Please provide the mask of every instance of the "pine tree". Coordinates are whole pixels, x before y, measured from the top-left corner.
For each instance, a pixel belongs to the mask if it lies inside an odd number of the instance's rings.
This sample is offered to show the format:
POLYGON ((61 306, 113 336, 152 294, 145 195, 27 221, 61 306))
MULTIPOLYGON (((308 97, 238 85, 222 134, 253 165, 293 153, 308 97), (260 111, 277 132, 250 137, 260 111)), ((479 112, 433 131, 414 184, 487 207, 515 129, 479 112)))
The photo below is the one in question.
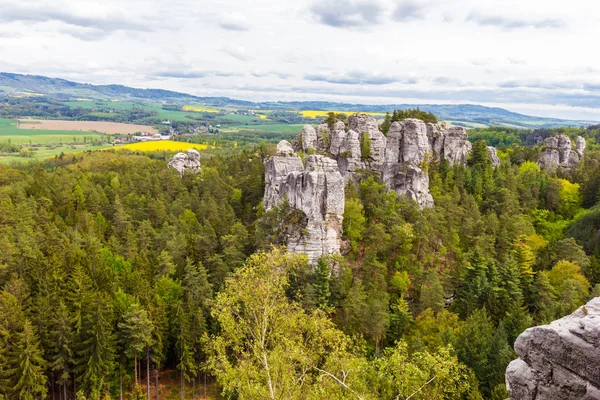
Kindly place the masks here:
POLYGON ((125 333, 129 347, 129 352, 133 355, 134 361, 134 375, 135 385, 138 386, 138 376, 137 365, 138 355, 151 346, 152 342, 152 333, 154 328, 152 322, 149 318, 145 309, 137 303, 133 303, 124 316, 124 320, 119 323, 119 328, 125 333))
POLYGON ((330 295, 330 270, 329 266, 327 262, 324 258, 318 259, 318 262, 315 271, 313 286, 316 303, 318 307, 324 308, 328 306, 329 299, 330 295))
POLYGON ((52 344, 51 349, 51 367, 52 371, 58 374, 57 383, 62 386, 64 398, 67 399, 66 389, 67 385, 70 381, 70 375, 73 362, 73 343, 74 337, 71 324, 71 317, 67 308, 63 301, 60 301, 58 308, 53 311, 51 318, 53 329, 50 335, 52 344))
POLYGON ((114 368, 115 344, 113 333, 113 312, 111 303, 107 295, 100 292, 85 297, 82 312, 82 325, 78 337, 78 350, 76 351, 75 366, 74 370, 77 375, 79 383, 90 399, 95 400, 99 399, 106 390, 110 375, 114 368))
POLYGON ((47 392, 46 382, 47 378, 44 373, 46 363, 43 358, 38 339, 29 320, 26 320, 23 331, 16 336, 15 346, 12 350, 13 355, 18 357, 18 366, 16 371, 17 383, 13 390, 20 400, 32 400, 45 397, 47 392))

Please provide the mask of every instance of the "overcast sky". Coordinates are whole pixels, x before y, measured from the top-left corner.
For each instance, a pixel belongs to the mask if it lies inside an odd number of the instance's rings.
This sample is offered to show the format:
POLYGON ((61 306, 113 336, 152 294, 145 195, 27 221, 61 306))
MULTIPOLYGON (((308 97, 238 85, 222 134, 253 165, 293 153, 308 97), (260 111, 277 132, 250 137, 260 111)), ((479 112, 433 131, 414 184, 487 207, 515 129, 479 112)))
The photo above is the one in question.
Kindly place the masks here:
POLYGON ((101 0, 0 0, 0 71, 44 75, 97 84, 117 83, 137 87, 170 89, 202 96, 220 95, 249 100, 329 100, 373 104, 396 103, 473 103, 498 106, 534 115, 600 119, 600 53, 597 48, 600 35, 600 3, 596 0, 320 0, 101 0))

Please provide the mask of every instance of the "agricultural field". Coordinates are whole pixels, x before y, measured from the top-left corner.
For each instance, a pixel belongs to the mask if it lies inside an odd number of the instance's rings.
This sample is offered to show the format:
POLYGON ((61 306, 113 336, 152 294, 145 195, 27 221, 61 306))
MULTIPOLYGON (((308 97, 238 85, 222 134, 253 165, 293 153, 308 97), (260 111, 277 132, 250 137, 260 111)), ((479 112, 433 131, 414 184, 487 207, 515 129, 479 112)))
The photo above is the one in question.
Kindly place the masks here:
POLYGON ((16 121, 12 119, 0 118, 0 142, 9 142, 13 144, 36 144, 55 143, 59 144, 67 142, 86 142, 101 141, 103 135, 93 132, 89 132, 66 130, 47 130, 41 129, 39 124, 34 125, 39 129, 21 129, 16 126, 16 121))
POLYGON ((78 121, 56 120, 19 119, 18 122, 18 129, 55 131, 77 131, 96 132, 108 134, 131 134, 140 132, 155 133, 159 132, 153 127, 145 125, 129 124, 99 121, 78 121))
POLYGON ((210 109, 199 106, 187 105, 186 105, 182 107, 182 111, 187 111, 203 113, 218 113, 221 111, 214 109, 210 109))
POLYGON ((205 150, 209 148, 209 146, 204 144, 198 144, 182 142, 170 141, 165 141, 162 140, 158 141, 153 141, 132 143, 119 146, 115 146, 112 148, 134 151, 142 151, 146 152, 159 151, 186 151, 190 149, 205 150))
MULTIPOLYGON (((352 115, 358 111, 334 111, 328 110, 330 111, 316 110, 303 110, 298 112, 301 113, 303 117, 308 118, 327 117, 329 112, 339 113, 343 113, 347 115, 352 115)), ((383 117, 387 114, 378 112, 360 112, 360 113, 369 115, 375 118, 379 117, 383 117)))
POLYGON ((235 125, 222 130, 224 131, 233 132, 242 130, 251 131, 267 132, 278 133, 299 133, 304 125, 305 124, 285 124, 281 123, 279 124, 274 124, 252 125, 235 125))

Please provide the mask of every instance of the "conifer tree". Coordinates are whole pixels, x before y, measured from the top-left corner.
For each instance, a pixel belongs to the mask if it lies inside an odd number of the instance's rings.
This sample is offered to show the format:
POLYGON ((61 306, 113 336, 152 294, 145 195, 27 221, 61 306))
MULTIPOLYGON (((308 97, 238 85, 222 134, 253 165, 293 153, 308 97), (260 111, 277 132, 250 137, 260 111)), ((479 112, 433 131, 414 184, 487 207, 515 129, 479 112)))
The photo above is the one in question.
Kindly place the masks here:
POLYGON ((133 303, 124 316, 124 320, 119 323, 119 328, 121 328, 126 336, 129 344, 129 352, 133 355, 134 361, 134 377, 135 385, 138 386, 138 372, 137 368, 138 364, 138 357, 142 352, 150 347, 152 343, 152 332, 154 328, 152 322, 149 318, 145 309, 137 303, 133 303))
POLYGON ((115 344, 113 333, 113 312, 111 303, 106 294, 99 292, 87 296, 84 300, 82 324, 78 337, 78 350, 76 351, 75 366, 74 370, 77 375, 81 387, 90 399, 95 400, 100 399, 102 395, 107 389, 109 377, 114 368, 115 344))
POLYGON ((15 372, 17 383, 13 391, 19 400, 32 400, 45 397, 47 392, 46 382, 47 378, 44 373, 46 363, 43 357, 40 349, 39 340, 29 320, 26 320, 22 332, 17 333, 14 347, 11 351, 12 355, 18 359, 17 368, 15 372))
POLYGON ((320 258, 317 263, 315 271, 313 287, 317 306, 323 308, 327 307, 328 305, 330 294, 330 270, 329 266, 327 262, 324 258, 320 258))

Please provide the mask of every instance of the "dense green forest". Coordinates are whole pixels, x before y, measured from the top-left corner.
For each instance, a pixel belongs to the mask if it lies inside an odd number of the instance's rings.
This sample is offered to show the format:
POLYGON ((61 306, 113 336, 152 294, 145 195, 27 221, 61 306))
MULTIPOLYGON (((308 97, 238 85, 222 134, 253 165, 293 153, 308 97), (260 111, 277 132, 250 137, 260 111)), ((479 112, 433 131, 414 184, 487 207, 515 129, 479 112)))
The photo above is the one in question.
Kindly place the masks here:
POLYGON ((202 173, 180 176, 162 160, 135 154, 96 152, 29 165, 0 166, 0 399, 99 399, 155 396, 157 371, 174 370, 182 388, 199 385, 205 376, 218 384, 224 398, 315 399, 505 399, 504 368, 515 356, 512 345, 516 337, 530 325, 545 323, 572 311, 592 295, 600 295, 600 209, 596 206, 600 192, 600 153, 592 147, 576 170, 552 177, 535 166, 536 148, 520 153, 507 148, 501 167, 492 168, 485 142, 477 141, 467 166, 450 166, 445 162, 427 165, 435 208, 422 210, 388 190, 372 175, 346 187, 344 234, 347 244, 343 256, 325 257, 312 267, 303 255, 287 255, 277 242, 293 216, 285 207, 263 212, 264 162, 273 150, 263 146, 203 158, 202 173))

